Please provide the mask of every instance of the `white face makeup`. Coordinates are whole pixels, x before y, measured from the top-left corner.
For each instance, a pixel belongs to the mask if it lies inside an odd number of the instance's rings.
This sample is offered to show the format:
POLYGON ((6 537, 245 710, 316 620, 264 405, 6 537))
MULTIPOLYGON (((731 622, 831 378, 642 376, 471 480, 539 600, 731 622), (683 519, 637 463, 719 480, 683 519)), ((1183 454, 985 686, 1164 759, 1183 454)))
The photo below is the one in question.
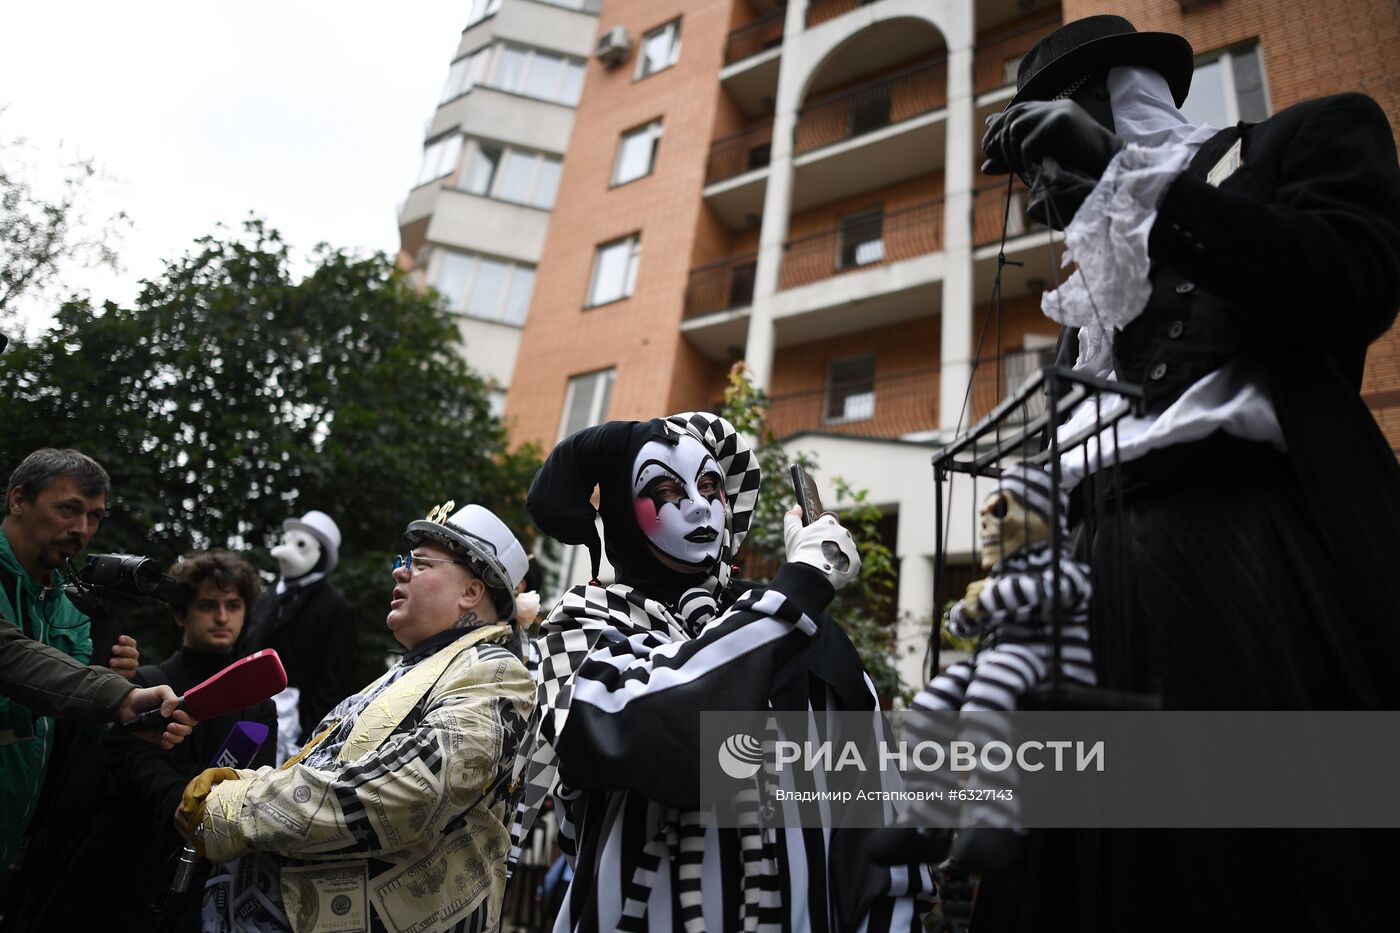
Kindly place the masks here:
POLYGON ((718 558, 725 519, 725 501, 723 477, 715 460, 702 443, 686 435, 673 447, 659 441, 649 441, 639 451, 633 467, 634 506, 639 527, 657 550, 666 557, 697 569, 707 568, 718 558))
POLYGON ((321 558, 322 550, 319 541, 309 533, 299 530, 293 529, 285 532, 282 543, 272 549, 271 554, 279 563, 283 578, 289 580, 299 578, 312 570, 321 558))

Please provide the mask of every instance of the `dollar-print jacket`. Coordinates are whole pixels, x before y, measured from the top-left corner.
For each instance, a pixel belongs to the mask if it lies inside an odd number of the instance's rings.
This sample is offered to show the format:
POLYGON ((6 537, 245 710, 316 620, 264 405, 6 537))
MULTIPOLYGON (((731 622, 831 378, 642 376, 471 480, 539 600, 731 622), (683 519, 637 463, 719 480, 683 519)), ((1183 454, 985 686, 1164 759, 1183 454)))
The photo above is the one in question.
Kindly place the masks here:
POLYGON ((510 767, 535 706, 535 688, 523 663, 505 647, 512 635, 508 625, 493 625, 465 634, 396 678, 393 669, 363 691, 373 695, 345 736, 328 717, 302 754, 281 768, 239 772, 240 780, 222 782, 210 793, 201 829, 208 858, 223 862, 253 850, 275 853, 281 860, 280 892, 288 921, 296 931, 364 929, 395 931, 482 930, 496 928, 503 900, 511 814, 510 767), (302 764, 317 744, 338 733, 345 738, 328 771, 302 764))

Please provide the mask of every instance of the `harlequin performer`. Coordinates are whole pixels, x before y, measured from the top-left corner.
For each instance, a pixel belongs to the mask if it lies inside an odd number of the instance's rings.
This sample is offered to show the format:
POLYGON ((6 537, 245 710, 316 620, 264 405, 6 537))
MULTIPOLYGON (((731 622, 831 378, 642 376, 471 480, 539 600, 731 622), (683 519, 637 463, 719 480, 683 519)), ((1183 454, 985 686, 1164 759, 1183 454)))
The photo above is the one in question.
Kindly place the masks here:
MULTIPOLYGON (((1393 709, 1400 706, 1400 573, 1400 466, 1359 395, 1368 344, 1390 328, 1400 302, 1400 173, 1390 123, 1376 102, 1355 93, 1302 102, 1260 123, 1217 129, 1191 125, 1179 110, 1194 72, 1192 48, 1180 35, 1141 33, 1119 16, 1095 16, 1067 24, 1037 43, 1019 66, 1016 95, 982 140, 989 173, 1017 172, 1031 184, 1036 211, 1064 233, 1078 270, 1041 303, 1064 326, 1060 362, 1145 387, 1147 416, 1122 423, 1118 453, 1126 479, 1091 545, 1097 598, 1093 631, 1102 682, 1108 687, 1155 692, 1172 709, 1393 709), (1102 615, 1121 604, 1127 617, 1102 615)), ((1079 852, 1056 851, 1027 867, 1029 883, 1045 896, 979 894, 979 907, 1016 901, 1028 929, 1052 897, 1075 929, 1363 929, 1385 901, 1387 862, 1400 847, 1388 833, 1081 834, 1061 841, 1079 852)), ((1086 460, 1077 454, 1064 462, 1071 483, 1086 460)), ((1086 409, 1062 431, 1093 417, 1086 409)))
POLYGON ((860 559, 850 535, 829 515, 803 528, 795 508, 785 519, 787 560, 768 587, 736 592, 729 565, 750 527, 759 491, 758 461, 727 420, 706 413, 686 413, 646 422, 611 422, 573 434, 554 449, 531 487, 527 506, 538 528, 561 541, 588 546, 596 582, 601 557, 594 521, 601 513, 607 554, 618 582, 570 589, 540 628, 537 666, 542 723, 527 781, 525 826, 557 773, 562 845, 577 869, 554 930, 918 930, 914 892, 932 887, 927 869, 875 867, 861 855, 868 831, 765 827, 756 804, 742 828, 721 830, 699 806, 700 710, 817 709, 875 710, 876 696, 857 653, 823 608, 859 572, 860 559), (597 513, 589 500, 595 485, 600 490, 597 513))

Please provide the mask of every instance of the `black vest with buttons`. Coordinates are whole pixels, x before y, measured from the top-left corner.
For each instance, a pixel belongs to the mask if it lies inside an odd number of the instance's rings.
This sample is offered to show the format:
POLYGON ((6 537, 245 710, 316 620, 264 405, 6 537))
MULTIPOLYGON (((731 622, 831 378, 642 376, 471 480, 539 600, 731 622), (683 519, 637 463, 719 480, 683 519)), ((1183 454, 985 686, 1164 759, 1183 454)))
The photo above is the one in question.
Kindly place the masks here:
MULTIPOLYGON (((1143 312, 1115 336, 1113 351, 1115 370, 1121 380, 1144 386, 1148 413, 1159 414, 1177 400, 1190 385, 1222 366, 1250 341, 1248 336, 1226 304, 1165 266, 1154 263, 1150 279, 1153 289, 1143 312)), ((1241 135, 1239 128, 1230 128, 1211 137, 1196 153, 1185 173, 1204 178, 1241 135)), ((1171 232, 1190 240, 1190 231, 1178 228, 1171 232)))

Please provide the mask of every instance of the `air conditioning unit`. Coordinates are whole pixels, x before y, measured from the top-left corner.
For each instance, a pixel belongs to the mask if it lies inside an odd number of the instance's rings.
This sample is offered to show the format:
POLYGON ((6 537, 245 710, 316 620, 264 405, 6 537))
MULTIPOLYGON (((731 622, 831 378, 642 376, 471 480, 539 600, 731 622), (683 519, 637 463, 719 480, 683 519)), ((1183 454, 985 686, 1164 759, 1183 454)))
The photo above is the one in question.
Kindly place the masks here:
POLYGON ((629 58, 632 46, 625 26, 617 26, 603 32, 600 36, 595 52, 595 57, 607 67, 612 68, 624 63, 629 58))

